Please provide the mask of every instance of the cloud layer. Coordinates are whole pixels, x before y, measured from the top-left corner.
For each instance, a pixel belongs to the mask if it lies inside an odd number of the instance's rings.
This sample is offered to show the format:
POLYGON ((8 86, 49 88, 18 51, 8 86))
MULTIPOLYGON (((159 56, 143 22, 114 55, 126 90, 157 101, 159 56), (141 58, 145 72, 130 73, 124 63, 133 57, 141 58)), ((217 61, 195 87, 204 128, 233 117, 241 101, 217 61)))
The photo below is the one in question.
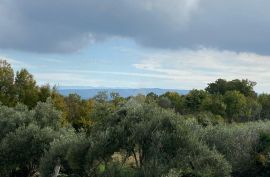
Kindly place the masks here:
POLYGON ((270 84, 269 85, 270 75, 270 56, 259 55, 254 53, 244 52, 235 52, 231 51, 202 48, 203 49, 196 50, 163 51, 146 55, 144 59, 134 65, 134 67, 146 73, 150 73, 163 76, 172 82, 177 83, 179 88, 185 88, 189 89, 194 88, 202 88, 206 87, 208 83, 213 82, 219 78, 230 80, 237 79, 249 79, 258 83, 256 90, 259 92, 269 92, 270 84))
POLYGON ((219 50, 208 48, 201 48, 197 50, 186 49, 176 50, 146 50, 142 51, 137 49, 127 48, 116 48, 114 52, 120 54, 112 60, 113 52, 109 49, 105 50, 100 59, 83 58, 82 56, 64 55, 59 58, 53 56, 44 58, 40 57, 40 54, 33 54, 30 58, 12 55, 0 57, 11 63, 15 70, 26 68, 33 73, 39 84, 43 84, 50 83, 51 85, 70 86, 86 86, 107 87, 154 88, 202 89, 206 87, 208 83, 212 82, 219 78, 223 78, 228 80, 237 79, 248 79, 257 82, 256 91, 260 93, 270 91, 270 70, 270 55, 261 55, 249 52, 237 52, 225 50, 219 50), (134 58, 127 57, 129 52, 134 58))
POLYGON ((247 51, 266 54, 270 54, 270 35, 269 31, 270 23, 270 0, 264 0, 181 0, 87 0, 27 0, 23 1, 19 0, 0 0, 0 48, 9 48, 17 50, 24 50, 34 52, 61 52, 74 52, 93 42, 105 40, 109 38, 116 37, 129 38, 134 40, 141 45, 158 48, 168 48, 172 49, 183 48, 196 48, 200 46, 237 51, 247 51))

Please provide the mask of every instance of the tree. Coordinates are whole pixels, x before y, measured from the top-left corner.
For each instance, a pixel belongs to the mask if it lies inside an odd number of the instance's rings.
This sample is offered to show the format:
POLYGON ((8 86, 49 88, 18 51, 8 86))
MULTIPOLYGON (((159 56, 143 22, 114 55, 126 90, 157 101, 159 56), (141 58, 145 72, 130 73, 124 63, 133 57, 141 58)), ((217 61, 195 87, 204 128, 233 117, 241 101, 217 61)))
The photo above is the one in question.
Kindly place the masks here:
POLYGON ((60 127, 61 112, 54 107, 53 103, 51 98, 48 98, 46 102, 38 102, 35 108, 31 111, 33 114, 33 118, 36 122, 37 125, 42 128, 46 127, 50 127, 54 129, 54 130, 58 130, 60 127))
POLYGON ((33 113, 27 109, 27 107, 23 105, 19 104, 13 108, 1 105, 0 106, 0 141, 8 134, 15 131, 18 128, 23 125, 27 125, 34 121, 33 113))
POLYGON ((110 96, 115 107, 119 106, 120 104, 124 104, 125 103, 125 99, 124 98, 119 95, 121 94, 114 92, 112 92, 111 94, 110 92, 110 96))
POLYGON ((158 105, 163 108, 168 109, 168 108, 172 108, 172 104, 170 99, 166 97, 162 96, 160 96, 158 100, 158 105))
MULTIPOLYGON (((93 119, 91 118, 91 114, 93 111, 95 103, 94 101, 90 99, 88 100, 82 100, 80 96, 77 94, 69 94, 68 96, 64 98, 64 104, 65 105, 59 105, 63 103, 61 103, 61 97, 57 96, 56 98, 58 98, 58 106, 59 106, 63 107, 61 109, 65 111, 66 118, 66 121, 72 124, 74 128, 78 129, 83 127, 85 128, 89 128, 93 123, 93 119)), ((103 103, 102 101, 101 105, 103 103)), ((103 102, 106 103, 108 102, 103 102)))
POLYGON ((157 102, 159 96, 153 92, 151 92, 147 94, 146 97, 146 102, 149 103, 153 102, 157 102))
POLYGON ((25 69, 21 69, 21 70, 16 72, 16 76, 14 80, 14 72, 11 66, 8 62, 4 60, 0 60, 0 102, 5 105, 13 107, 19 102, 24 104, 28 106, 30 108, 34 108, 38 101, 46 102, 47 98, 51 96, 51 90, 49 85, 47 85, 39 87, 36 85, 36 82, 31 74, 25 69))
POLYGON ((209 83, 207 88, 205 89, 208 93, 213 94, 223 94, 221 95, 225 94, 225 93, 227 90, 227 81, 223 79, 219 79, 217 80, 213 83, 209 83))
POLYGON ((68 117, 67 119, 68 114, 68 110, 67 106, 65 102, 65 97, 63 95, 59 94, 59 93, 56 88, 57 87, 53 87, 51 96, 52 100, 52 102, 54 106, 56 109, 61 111, 62 113, 60 121, 63 126, 65 126, 69 124, 68 117))
POLYGON ((91 114, 94 110, 94 101, 90 99, 86 100, 82 100, 81 102, 80 111, 81 116, 80 114, 80 120, 78 122, 79 125, 77 126, 85 128, 90 128, 93 124, 94 122, 91 116, 91 114))
POLYGON ((256 174, 257 175, 261 177, 266 177, 270 175, 270 161, 269 157, 270 149, 270 136, 269 132, 261 132, 259 137, 259 141, 257 150, 256 159, 257 164, 256 166, 256 170, 254 170, 256 174))
POLYGON ((16 177, 23 176, 31 176, 36 173, 39 165, 39 161, 45 150, 48 150, 50 146, 50 142, 59 137, 63 132, 60 126, 59 120, 61 115, 60 116, 60 112, 55 109, 50 99, 48 99, 45 103, 39 102, 34 109, 30 110, 25 106, 19 103, 16 107, 8 107, 1 105, 0 108, 0 176, 12 176, 16 177))
POLYGON ((218 79, 213 83, 209 83, 207 88, 205 89, 208 93, 213 94, 220 94, 224 95, 227 91, 238 91, 243 94, 247 97, 256 97, 256 94, 253 88, 256 84, 256 82, 250 81, 246 79, 247 80, 242 80, 236 79, 231 81, 227 81, 223 79, 218 79))
POLYGON ((226 116, 229 120, 230 121, 241 121, 241 118, 244 118, 246 115, 247 117, 246 110, 247 106, 247 102, 246 98, 243 94, 238 91, 227 91, 224 96, 224 101, 226 105, 226 116))
POLYGON ((245 112, 246 117, 246 121, 254 121, 260 119, 260 114, 262 110, 262 105, 257 101, 258 100, 251 97, 246 97, 247 102, 246 107, 246 114, 245 112))
POLYGON ((191 92, 187 95, 186 96, 185 101, 185 105, 189 113, 194 113, 200 111, 201 107, 202 104, 204 100, 207 96, 207 92, 206 92, 202 90, 195 90, 197 89, 190 91, 191 92))
POLYGON ((166 97, 170 100, 172 108, 174 108, 176 112, 183 113, 185 112, 185 109, 184 105, 185 107, 184 103, 185 101, 184 97, 183 97, 179 94, 176 92, 167 92, 164 94, 160 96, 162 97, 166 97))
POLYGON ((41 129, 36 125, 32 124, 26 127, 22 126, 9 134, 1 141, 0 148, 0 172, 1 176, 32 176, 38 171, 39 161, 42 156, 44 151, 49 149, 49 144, 57 135, 52 129, 48 128, 41 129))
POLYGON ((74 126, 75 126, 79 123, 78 122, 81 117, 81 111, 80 113, 81 107, 80 109, 81 103, 81 97, 77 94, 69 94, 68 96, 63 99, 65 99, 65 103, 67 108, 67 120, 74 126))
POLYGON ((101 91, 96 94, 98 95, 95 95, 93 99, 98 102, 104 103, 104 102, 108 101, 108 95, 107 91, 101 91))
POLYGON ((270 119, 270 95, 268 94, 261 94, 260 96, 259 94, 258 101, 261 104, 262 108, 262 109, 260 113, 260 118, 263 119, 270 119))
POLYGON ((198 121, 198 123, 204 127, 208 126, 215 125, 223 124, 224 122, 224 118, 222 116, 213 114, 212 112, 200 112, 198 113, 190 116, 193 117, 198 121))
POLYGON ((58 165, 55 160, 58 158, 63 166, 62 172, 68 175, 91 176, 96 177, 108 176, 115 177, 123 176, 128 177, 133 177, 137 176, 146 177, 160 177, 166 174, 172 169, 176 169, 183 172, 184 175, 189 176, 213 177, 218 176, 225 177, 229 176, 230 170, 230 166, 226 161, 218 152, 210 150, 207 146, 200 142, 194 133, 194 127, 192 127, 190 122, 186 122, 181 119, 172 111, 167 111, 152 104, 140 103, 135 99, 131 99, 122 107, 112 114, 103 118, 100 124, 96 124, 90 133, 88 138, 83 140, 79 138, 66 138, 61 141, 57 141, 52 144, 51 150, 46 153, 41 164, 41 176, 47 176, 53 173, 54 165, 58 165), (116 153, 122 154, 123 160, 119 160, 113 161, 112 156, 116 153), (133 169, 127 165, 127 159, 133 159, 133 169), (124 172, 127 168, 129 172, 124 172), (49 164, 46 168, 45 164, 49 164))
POLYGON ((33 77, 26 69, 22 69, 16 73, 15 82, 16 91, 16 95, 18 99, 18 101, 26 105, 30 108, 33 108, 36 104, 37 103, 39 98, 38 87, 36 84, 36 82, 33 77))
POLYGON ((51 97, 51 89, 49 85, 47 84, 48 85, 44 85, 40 87, 39 86, 39 91, 38 96, 39 94, 39 99, 38 100, 42 102, 46 102, 47 98, 51 97))
POLYGON ((214 114, 216 115, 220 115, 220 116, 224 117, 226 113, 225 110, 226 112, 226 104, 224 103, 222 95, 216 94, 208 96, 203 100, 202 107, 201 105, 202 110, 209 111, 214 114))
MULTIPOLYGON (((60 138, 56 138, 50 145, 50 149, 49 150, 45 152, 44 156, 41 158, 40 163, 39 170, 41 177, 49 177, 54 175, 55 176, 59 175, 61 173, 68 173, 72 174, 72 171, 68 164, 68 161, 66 160, 66 156, 70 147, 75 144, 86 142, 85 135, 76 133, 73 129, 67 129, 67 130, 63 132, 60 138), (57 169, 59 170, 54 170, 57 169)), ((79 165, 83 166, 83 163, 79 165)))
POLYGON ((255 93, 254 89, 253 89, 256 84, 256 82, 250 81, 246 79, 244 81, 244 79, 242 80, 237 79, 233 80, 229 82, 228 81, 228 86, 227 86, 230 91, 234 90, 238 91, 247 97, 251 97, 255 98, 256 97, 256 93, 255 93))
POLYGON ((1 60, 0 58, 0 102, 2 102, 2 104, 9 106, 14 106, 15 104, 14 86, 14 72, 10 64, 5 60, 1 60))
MULTIPOLYGON (((269 134, 270 130, 270 121, 258 121, 256 122, 238 123, 226 125, 208 126, 198 132, 202 137, 201 139, 207 143, 209 147, 212 147, 222 154, 229 162, 232 166, 232 176, 242 177, 251 176, 260 176, 259 174, 262 169, 259 167, 263 159, 259 159, 260 153, 267 149, 267 147, 269 151, 269 138, 265 137, 264 142, 265 143, 261 142, 261 133, 265 133, 269 134), (261 162, 258 165, 258 159, 261 162), (261 143, 264 143, 263 148, 261 143)), ((268 159, 269 154, 265 155, 268 159)), ((264 162, 268 163, 266 158, 264 162)))

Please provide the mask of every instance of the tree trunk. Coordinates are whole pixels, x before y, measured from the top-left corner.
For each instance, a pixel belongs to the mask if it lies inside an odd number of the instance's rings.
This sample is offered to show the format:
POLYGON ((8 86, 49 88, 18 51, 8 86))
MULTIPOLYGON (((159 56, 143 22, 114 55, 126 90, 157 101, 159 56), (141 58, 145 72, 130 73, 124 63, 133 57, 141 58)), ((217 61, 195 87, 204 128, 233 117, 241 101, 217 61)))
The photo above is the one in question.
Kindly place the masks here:
POLYGON ((60 164, 59 164, 55 166, 53 175, 51 176, 53 177, 57 177, 59 175, 60 169, 61 168, 60 164))
POLYGON ((61 164, 60 157, 58 160, 57 158, 57 162, 56 165, 54 169, 54 173, 53 173, 52 177, 57 177, 58 176, 60 172, 61 164))

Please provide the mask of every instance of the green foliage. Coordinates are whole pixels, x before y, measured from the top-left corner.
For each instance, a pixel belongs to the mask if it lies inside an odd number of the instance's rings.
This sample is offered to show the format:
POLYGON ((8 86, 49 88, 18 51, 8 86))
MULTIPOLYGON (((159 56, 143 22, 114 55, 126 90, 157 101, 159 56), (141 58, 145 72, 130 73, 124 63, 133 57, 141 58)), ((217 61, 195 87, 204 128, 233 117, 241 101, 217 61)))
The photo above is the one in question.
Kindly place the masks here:
POLYGON ((147 94, 146 97, 146 102, 149 103, 157 102, 157 101, 159 97, 158 95, 152 92, 151 92, 147 94))
POLYGON ((39 91, 37 85, 36 87, 36 82, 33 77, 26 69, 22 69, 16 73, 15 84, 16 92, 19 103, 20 102, 32 108, 35 106, 39 99, 39 91))
POLYGON ((161 95, 161 97, 165 97, 169 99, 170 101, 170 107, 172 107, 176 112, 183 113, 185 112, 185 101, 184 97, 180 95, 176 92, 168 92, 163 95, 161 95))
POLYGON ((33 121, 33 114, 29 111, 28 111, 27 107, 20 104, 15 107, 16 108, 11 108, 4 106, 1 105, 0 108, 0 140, 2 140, 8 133, 13 132, 18 128, 23 125, 27 125, 33 121))
POLYGON ((60 160, 62 167, 61 172, 70 175, 88 176, 99 177, 104 176, 117 177, 121 176, 134 177, 138 176, 145 177, 156 177, 164 175, 168 173, 170 169, 179 169, 185 174, 191 174, 208 177, 215 176, 229 176, 230 172, 230 166, 218 152, 211 150, 204 144, 200 142, 197 136, 194 132, 194 124, 181 118, 172 111, 162 109, 153 104, 142 103, 135 98, 129 100, 126 104, 115 112, 103 118, 91 131, 87 138, 84 134, 67 134, 67 138, 63 137, 53 142, 49 151, 47 151, 41 162, 40 171, 43 176, 47 176, 53 173, 54 168, 60 160), (122 152, 123 160, 119 161, 114 161, 112 157, 116 152, 122 152), (131 167, 127 162, 128 157, 133 161, 131 167))
POLYGON ((1 176, 10 176, 11 174, 15 175, 27 176, 27 175, 36 173, 37 168, 39 163, 39 159, 40 159, 44 151, 49 148, 49 144, 57 135, 52 129, 48 128, 41 129, 36 125, 31 124, 26 127, 22 126, 17 129, 13 132, 8 134, 1 142, 0 147, 0 172, 1 176))
POLYGON ((72 171, 68 163, 66 156, 71 146, 74 146, 74 144, 85 141, 84 139, 84 135, 80 134, 76 134, 74 130, 70 129, 63 131, 60 137, 56 139, 50 144, 50 148, 49 150, 45 152, 44 156, 41 158, 40 163, 39 170, 41 177, 45 177, 52 176, 55 166, 59 164, 58 163, 62 165, 62 167, 61 172, 66 173, 71 173, 72 175, 72 171))
POLYGON ((29 111, 27 107, 19 104, 14 108, 9 108, 5 106, 0 106, 0 136, 0 172, 1 176, 26 176, 35 174, 39 165, 39 161, 44 152, 44 150, 49 149, 51 140, 52 141, 59 136, 59 118, 60 116, 59 111, 55 110, 55 109, 49 99, 46 103, 38 103, 35 109, 29 111))
POLYGON ((52 93, 52 91, 49 85, 43 85, 45 86, 41 86, 39 89, 38 98, 39 96, 39 101, 44 102, 46 102, 47 98, 51 97, 52 93))
POLYGON ((270 132, 270 122, 249 122, 251 123, 235 124, 227 125, 209 126, 204 129, 200 129, 203 131, 200 134, 202 135, 202 139, 211 147, 215 149, 219 152, 225 156, 226 160, 228 160, 232 166, 234 176, 245 176, 249 174, 251 176, 255 172, 257 167, 255 158, 257 153, 257 149, 261 146, 260 143, 260 136, 261 132, 270 132))
POLYGON ((63 124, 70 123, 74 128, 78 129, 83 128, 81 127, 86 128, 92 125, 92 120, 90 115, 93 110, 94 106, 94 101, 92 100, 82 100, 80 96, 77 94, 70 94, 66 97, 64 97, 56 93, 53 96, 53 101, 55 105, 58 109, 62 111, 63 115, 63 124))
POLYGON ((268 94, 261 94, 260 96, 259 94, 258 101, 261 104, 262 108, 262 109, 260 113, 260 118, 263 119, 270 119, 270 95, 268 94))
POLYGON ((221 95, 225 94, 226 91, 228 91, 227 88, 227 81, 223 79, 219 79, 217 80, 213 83, 209 83, 208 86, 205 90, 211 94, 223 94, 221 95))
POLYGON ((105 170, 98 175, 100 177, 134 177, 138 176, 137 171, 133 168, 117 163, 110 163, 105 170))
POLYGON ((32 111, 34 119, 39 127, 43 128, 49 126, 47 127, 51 127, 55 129, 59 129, 60 128, 60 124, 61 112, 55 109, 51 99, 49 97, 45 103, 41 102, 38 102, 36 106, 32 111))
POLYGON ((213 94, 220 94, 224 95, 227 91, 238 91, 247 97, 256 97, 256 94, 253 88, 256 84, 257 83, 252 81, 246 80, 242 80, 236 79, 231 81, 227 81, 223 79, 219 79, 212 83, 208 84, 208 87, 205 89, 208 93, 213 94))
POLYGON ((1 103, 7 106, 14 106, 18 103, 22 103, 26 105, 30 108, 34 108, 38 101, 42 101, 45 102, 47 98, 51 96, 50 90, 49 86, 45 86, 39 87, 36 85, 36 81, 34 79, 33 75, 29 73, 26 69, 20 69, 22 70, 16 72, 16 76, 14 78, 14 71, 11 66, 7 61, 3 60, 0 59, 0 101, 1 103))
POLYGON ((216 115, 219 115, 223 117, 226 115, 226 104, 224 103, 222 95, 218 95, 214 94, 216 95, 211 95, 205 98, 202 103, 201 109, 205 111, 208 111, 216 115))
POLYGON ((214 113, 208 112, 200 112, 191 116, 193 117, 197 120, 199 124, 205 127, 205 126, 214 125, 223 124, 224 122, 224 118, 222 116, 213 114, 214 113))
POLYGON ((167 97, 162 96, 160 97, 159 98, 158 103, 160 107, 165 108, 165 109, 172 108, 172 104, 171 100, 167 97))
POLYGON ((115 107, 120 106, 126 102, 125 99, 126 98, 121 97, 119 93, 112 92, 111 94, 110 92, 110 96, 112 100, 112 104, 113 103, 115 107))
POLYGON ((226 115, 230 122, 231 121, 241 121, 241 117, 247 116, 246 115, 246 111, 247 101, 245 96, 238 91, 229 91, 225 93, 224 97, 224 101, 226 105, 226 115))
POLYGON ((265 132, 261 132, 259 136, 259 143, 257 148, 256 149, 257 154, 256 154, 255 158, 256 162, 256 168, 254 168, 254 174, 261 177, 266 177, 270 175, 270 155, 269 157, 270 149, 270 136, 269 131, 265 132))
POLYGON ((11 66, 7 61, 3 60, 0 59, 0 103, 1 101, 4 105, 13 106, 14 106, 15 102, 14 93, 14 84, 13 86, 14 78, 14 72, 11 66))
POLYGON ((66 97, 58 93, 55 87, 51 89, 49 85, 37 86, 33 76, 25 69, 18 71, 15 78, 13 68, 5 61, 0 60, 0 112, 0 176, 7 177, 34 176, 49 177, 53 175, 63 176, 100 177, 215 177, 243 177, 248 176, 265 177, 270 175, 270 121, 255 121, 259 119, 269 119, 270 113, 270 97, 267 93, 257 96, 253 89, 256 83, 246 80, 236 80, 228 81, 221 79, 209 84, 205 90, 193 90, 185 96, 174 92, 168 92, 159 96, 153 93, 122 98, 118 93, 110 93, 110 99, 106 92, 102 92, 91 99, 85 100, 76 94, 71 94, 66 97), (236 122, 249 122, 247 123, 234 123, 236 122))
POLYGON ((65 104, 67 108, 67 120, 73 124, 73 126, 76 126, 78 120, 81 116, 80 117, 80 112, 81 106, 80 108, 81 102, 81 97, 77 94, 70 94, 66 97, 65 98, 65 104))
POLYGON ((190 91, 188 95, 186 95, 185 102, 186 107, 189 113, 195 113, 200 111, 201 109, 202 104, 205 98, 206 100, 207 96, 208 96, 206 92, 202 90, 195 90, 197 89, 190 91))
POLYGON ((252 121, 257 120, 262 118, 260 118, 260 114, 262 111, 262 105, 255 99, 248 97, 246 98, 247 102, 246 107, 246 111, 244 119, 247 119, 244 121, 252 121))
MULTIPOLYGON (((109 97, 107 92, 106 91, 103 91, 99 92, 96 96, 95 95, 93 99, 98 102, 103 103, 107 101, 108 101, 108 99, 109 97)), ((112 98, 113 97, 116 95, 112 94, 112 98)))

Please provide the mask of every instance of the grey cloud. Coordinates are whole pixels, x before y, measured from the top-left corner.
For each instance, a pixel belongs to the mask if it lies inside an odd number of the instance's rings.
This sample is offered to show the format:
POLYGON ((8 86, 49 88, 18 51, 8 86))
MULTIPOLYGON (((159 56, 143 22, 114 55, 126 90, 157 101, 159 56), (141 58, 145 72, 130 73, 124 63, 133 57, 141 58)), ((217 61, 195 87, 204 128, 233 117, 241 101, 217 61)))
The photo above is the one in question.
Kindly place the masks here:
POLYGON ((73 52, 82 48, 91 42, 103 40, 113 37, 126 37, 134 40, 140 44, 150 47, 178 49, 176 48, 196 48, 200 46, 232 50, 237 51, 248 51, 260 53, 270 53, 270 35, 269 31, 270 23, 270 0, 206 0, 38 0, 0 0, 0 47, 37 52, 73 52))

